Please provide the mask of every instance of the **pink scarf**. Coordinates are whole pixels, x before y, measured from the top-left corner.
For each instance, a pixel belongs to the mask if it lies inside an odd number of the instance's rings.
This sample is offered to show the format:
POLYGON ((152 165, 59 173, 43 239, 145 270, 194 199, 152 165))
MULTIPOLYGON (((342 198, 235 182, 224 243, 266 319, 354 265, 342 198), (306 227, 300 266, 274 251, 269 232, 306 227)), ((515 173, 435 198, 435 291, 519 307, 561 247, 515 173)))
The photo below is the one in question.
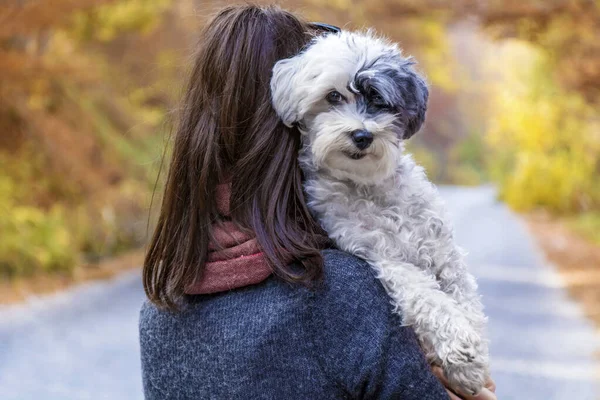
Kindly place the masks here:
MULTIPOLYGON (((239 230, 233 222, 227 221, 220 226, 214 225, 214 238, 217 243, 209 242, 209 252, 202 279, 188 286, 186 290, 186 294, 205 294, 225 291, 259 283, 268 278, 273 272, 254 235, 245 233, 239 230)), ((230 183, 217 185, 216 195, 217 207, 220 214, 224 216, 230 216, 230 198, 231 190, 230 183)))

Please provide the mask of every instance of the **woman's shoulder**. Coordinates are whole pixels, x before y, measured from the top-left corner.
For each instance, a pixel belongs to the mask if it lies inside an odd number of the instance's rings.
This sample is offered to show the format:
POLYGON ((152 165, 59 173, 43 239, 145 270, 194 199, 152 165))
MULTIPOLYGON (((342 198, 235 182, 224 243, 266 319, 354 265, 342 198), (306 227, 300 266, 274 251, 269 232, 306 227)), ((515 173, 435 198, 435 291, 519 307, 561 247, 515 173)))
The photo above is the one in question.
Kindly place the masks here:
MULTIPOLYGON (((337 250, 327 250, 323 252, 324 268, 324 277, 317 289, 311 291, 309 303, 311 310, 311 318, 316 325, 327 326, 325 342, 332 340, 329 345, 335 347, 344 347, 351 343, 354 348, 369 349, 364 345, 373 338, 374 330, 381 332, 389 332, 387 326, 403 327, 400 315, 393 312, 393 306, 381 282, 376 276, 374 269, 365 261, 351 254, 337 250)), ((410 329, 402 329, 398 332, 410 335, 410 329)))
POLYGON ((186 325, 194 325, 202 318, 206 318, 207 314, 224 312, 228 315, 239 308, 255 308, 258 313, 267 304, 278 304, 279 309, 285 309, 292 313, 294 309, 309 306, 313 308, 314 316, 320 316, 328 320, 332 316, 339 318, 354 318, 352 311, 368 312, 371 317, 384 320, 390 317, 391 307, 388 297, 381 283, 376 277, 373 268, 363 260, 341 250, 329 249, 323 251, 324 271, 322 280, 310 289, 299 286, 290 285, 274 276, 259 284, 213 295, 193 296, 192 300, 184 301, 178 313, 162 310, 146 299, 140 310, 140 332, 159 334, 176 329, 186 329, 186 325))
MULTIPOLYGON (((327 249, 322 252, 324 267, 323 279, 311 293, 323 295, 332 294, 338 299, 342 299, 347 296, 351 296, 356 299, 356 295, 365 296, 386 296, 385 292, 372 267, 365 261, 349 253, 335 249, 327 249)), ((274 292, 293 290, 290 286, 273 276, 263 283, 228 292, 229 294, 248 295, 253 295, 256 290, 274 292)), ((157 317, 168 319, 176 319, 180 314, 168 312, 158 308, 147 300, 141 308, 142 319, 157 317)), ((209 298, 214 296, 209 295, 204 297, 209 298)))
POLYGON ((353 309, 357 309, 356 303, 361 303, 360 308, 364 310, 370 309, 371 313, 377 311, 387 314, 392 312, 389 298, 381 282, 376 276, 375 270, 365 261, 349 253, 335 249, 323 250, 324 271, 323 278, 317 290, 313 290, 313 296, 324 300, 324 307, 334 308, 346 307, 350 305, 353 309))
POLYGON ((349 253, 339 250, 332 249, 323 251, 324 269, 323 290, 333 293, 338 298, 352 297, 356 300, 357 296, 363 298, 374 297, 380 300, 385 299, 386 307, 389 302, 387 295, 381 281, 377 279, 375 270, 365 261, 349 253))
POLYGON ((365 261, 349 253, 336 249, 329 249, 321 251, 326 270, 337 277, 342 278, 356 278, 369 279, 369 276, 373 276, 373 272, 369 272, 370 268, 369 264, 365 261))
POLYGON ((174 313, 159 308, 146 299, 141 309, 140 323, 142 330, 150 324, 155 329, 167 328, 195 319, 198 311, 207 312, 211 309, 225 307, 230 310, 238 303, 246 307, 252 303, 285 303, 292 308, 295 302, 290 299, 305 303, 307 294, 311 299, 311 304, 321 309, 325 313, 338 313, 347 314, 344 309, 350 304, 360 302, 366 307, 371 307, 371 314, 376 310, 383 312, 390 312, 391 307, 386 293, 381 283, 376 277, 373 268, 365 261, 349 253, 334 249, 326 249, 322 253, 324 263, 323 279, 310 290, 300 287, 291 286, 273 276, 263 283, 213 295, 193 296, 196 300, 189 303, 184 302, 179 311, 174 313), (210 308, 205 305, 211 304, 210 308))

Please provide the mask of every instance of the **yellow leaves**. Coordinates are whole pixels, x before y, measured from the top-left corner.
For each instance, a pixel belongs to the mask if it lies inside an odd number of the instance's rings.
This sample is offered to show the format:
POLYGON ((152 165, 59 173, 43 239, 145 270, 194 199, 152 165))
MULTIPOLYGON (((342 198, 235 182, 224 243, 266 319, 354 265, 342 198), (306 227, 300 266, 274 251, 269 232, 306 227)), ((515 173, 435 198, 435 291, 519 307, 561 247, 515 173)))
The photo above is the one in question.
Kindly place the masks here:
POLYGON ((574 212, 600 207, 600 183, 597 179, 597 170, 600 159, 600 137, 598 133, 597 113, 579 94, 567 91, 558 86, 554 80, 549 57, 530 48, 531 54, 524 53, 528 47, 506 47, 504 54, 509 60, 517 54, 524 56, 518 68, 514 68, 503 74, 494 91, 495 101, 491 111, 487 141, 497 155, 493 160, 496 175, 499 179, 503 198, 516 209, 527 210, 537 207, 544 207, 557 212, 574 212))
POLYGON ((92 261, 108 255, 113 255, 125 249, 141 245, 144 238, 145 226, 147 191, 140 183, 125 181, 110 203, 98 206, 87 204, 76 206, 69 206, 58 203, 48 208, 32 205, 23 205, 14 189, 17 185, 12 179, 4 175, 0 175, 0 231, 2 235, 0 242, 0 279, 23 275, 60 272, 70 273, 81 258, 92 261))
POLYGON ((440 166, 436 159, 434 154, 430 151, 421 146, 415 145, 413 141, 408 144, 409 149, 408 149, 415 159, 416 162, 426 170, 427 176, 431 179, 437 179, 441 172, 440 170, 440 166))
POLYGON ((314 7, 318 8, 325 5, 330 8, 339 11, 344 11, 352 9, 352 8, 361 7, 361 5, 357 4, 352 0, 331 0, 327 1, 319 0, 307 0, 306 2, 314 7))
POLYGON ((36 110, 40 110, 45 108, 48 104, 49 100, 50 82, 45 79, 35 79, 31 82, 30 91, 27 104, 30 108, 36 110))
POLYGON ((132 109, 129 111, 136 114, 138 119, 155 128, 164 121, 165 115, 165 110, 161 107, 152 107, 147 105, 149 99, 153 96, 157 96, 157 90, 152 87, 141 87, 133 90, 128 95, 127 100, 132 109))
POLYGON ((436 14, 428 17, 404 18, 399 26, 391 26, 384 32, 392 36, 407 52, 414 51, 420 69, 425 71, 429 83, 447 92, 452 92, 458 89, 458 81, 455 76, 457 65, 451 53, 451 49, 446 22, 436 14))
POLYGON ((570 218, 567 222, 568 225, 576 231, 581 234, 588 239, 600 246, 600 211, 593 211, 580 214, 570 218))
MULTIPOLYGON (((3 138, 0 154, 0 278, 41 272, 70 271, 80 259, 98 259, 141 244, 147 215, 146 200, 153 188, 162 144, 162 133, 158 131, 164 121, 168 90, 176 91, 174 78, 179 79, 182 42, 169 41, 158 43, 144 35, 159 28, 177 37, 178 26, 161 27, 162 17, 169 9, 172 0, 58 0, 50 2, 28 2, 13 13, 15 19, 0 25, 4 48, 0 50, 0 122, 3 138)), ((6 8, 0 5, 0 16, 6 8)))
POLYGON ((44 213, 40 210, 35 208, 29 207, 15 207, 12 211, 13 216, 13 220, 16 225, 22 226, 29 225, 33 226, 39 224, 44 218, 44 213))
POLYGON ((59 206, 55 206, 47 211, 34 206, 18 205, 10 188, 15 186, 7 177, 0 176, 0 229, 2 236, 0 243, 0 276, 26 275, 39 271, 69 271, 75 263, 77 251, 73 244, 72 236, 67 227, 65 210, 59 206))
POLYGON ((423 64, 427 66, 428 78, 432 84, 449 91, 456 89, 456 84, 454 79, 452 79, 452 72, 453 60, 449 52, 450 45, 449 44, 447 28, 443 20, 432 18, 420 18, 416 23, 415 32, 419 32, 420 40, 426 44, 419 53, 420 59, 422 59, 423 64))
POLYGON ((131 32, 148 33, 152 31, 156 26, 162 13, 167 9, 171 2, 170 0, 121 0, 121 1, 100 5, 91 12, 81 12, 76 14, 74 18, 74 30, 81 38, 92 38, 106 42, 111 41, 123 32, 131 32))
POLYGON ((556 211, 565 211, 576 209, 578 205, 576 196, 582 188, 584 188, 589 177, 589 170, 575 158, 566 152, 551 155, 540 152, 519 152, 512 172, 507 176, 502 189, 504 199, 517 210, 528 210, 539 206, 543 206, 556 211))

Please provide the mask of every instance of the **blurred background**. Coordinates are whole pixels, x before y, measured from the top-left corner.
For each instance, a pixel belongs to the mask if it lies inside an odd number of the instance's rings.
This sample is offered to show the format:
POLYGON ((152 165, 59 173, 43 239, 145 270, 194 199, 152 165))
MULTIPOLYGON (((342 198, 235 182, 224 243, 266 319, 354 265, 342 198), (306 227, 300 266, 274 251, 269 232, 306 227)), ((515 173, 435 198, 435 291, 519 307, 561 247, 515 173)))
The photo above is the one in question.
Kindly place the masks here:
MULTIPOLYGON (((157 176, 198 31, 217 9, 232 2, 188 0, 6 0, 0 3, 0 399, 141 399, 136 317, 143 297, 139 279, 139 269, 151 219, 151 201, 160 202, 161 181, 157 176)), ((308 18, 350 28, 372 27, 400 43, 405 52, 415 56, 432 87, 426 126, 408 146, 440 188, 455 221, 458 242, 470 252, 469 261, 479 280, 490 318, 494 372, 500 399, 600 399, 598 380, 598 328, 600 310, 600 0, 307 0, 278 2, 308 18)))

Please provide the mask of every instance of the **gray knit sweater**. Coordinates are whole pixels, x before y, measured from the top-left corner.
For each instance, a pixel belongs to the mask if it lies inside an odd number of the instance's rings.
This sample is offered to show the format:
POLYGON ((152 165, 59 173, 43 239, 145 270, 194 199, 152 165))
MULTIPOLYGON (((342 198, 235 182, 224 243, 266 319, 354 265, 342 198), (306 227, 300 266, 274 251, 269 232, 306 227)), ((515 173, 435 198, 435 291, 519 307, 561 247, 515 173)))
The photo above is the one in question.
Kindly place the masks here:
POLYGON ((325 272, 323 283, 313 290, 285 283, 274 276, 257 285, 211 295, 192 296, 182 312, 175 314, 159 310, 147 302, 141 310, 140 333, 144 388, 146 400, 181 399, 385 399, 429 400, 448 399, 447 394, 428 367, 410 328, 401 326, 400 318, 391 312, 392 307, 383 287, 365 262, 340 251, 328 250, 324 252, 325 272))

